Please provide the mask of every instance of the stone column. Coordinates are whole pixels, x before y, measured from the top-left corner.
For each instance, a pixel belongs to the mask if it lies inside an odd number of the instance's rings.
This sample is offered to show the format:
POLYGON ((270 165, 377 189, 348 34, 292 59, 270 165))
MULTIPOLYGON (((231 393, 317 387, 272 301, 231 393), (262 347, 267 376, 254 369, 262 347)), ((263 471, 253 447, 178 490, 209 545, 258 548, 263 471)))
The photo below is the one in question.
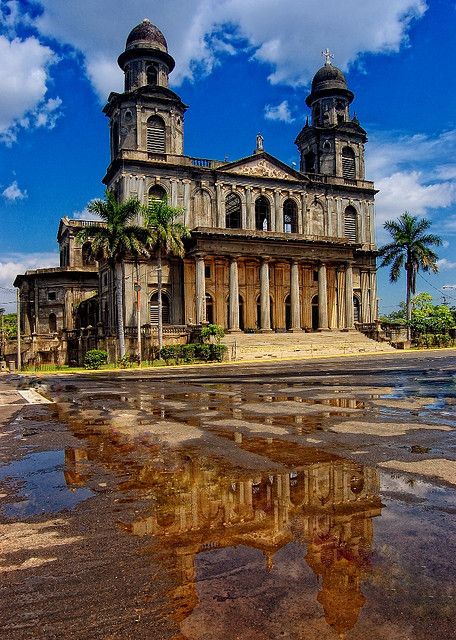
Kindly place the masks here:
POLYGON ((234 256, 230 258, 229 279, 229 313, 228 324, 230 332, 237 332, 240 330, 239 325, 239 296, 238 273, 238 266, 237 257, 234 256))
POLYGON ((282 232, 284 231, 283 208, 280 205, 281 193, 280 189, 275 189, 274 192, 275 221, 275 228, 272 228, 273 231, 282 232))
POLYGON ((369 304, 370 308, 370 322, 374 323, 377 319, 377 297, 376 276, 376 272, 371 270, 369 274, 370 286, 369 304))
POLYGON ((328 321, 328 311, 327 288, 327 276, 325 263, 320 263, 318 270, 318 331, 325 331, 329 330, 328 321))
POLYGON ((176 179, 172 179, 170 180, 171 186, 171 206, 176 207, 178 206, 177 192, 177 188, 178 184, 176 179))
POLYGON ((345 300, 346 322, 346 327, 349 331, 354 329, 354 320, 353 297, 353 272, 351 263, 347 263, 345 273, 345 300))
POLYGON ((184 219, 184 224, 189 227, 194 226, 189 222, 193 219, 192 213, 190 209, 191 205, 190 198, 190 187, 191 181, 187 179, 182 180, 184 186, 183 188, 184 192, 183 197, 184 219))
POLYGON ((260 267, 260 309, 261 307, 260 328, 261 332, 267 332, 271 331, 270 314, 269 270, 269 258, 263 256, 260 267))
POLYGON ((241 199, 241 221, 240 221, 242 230, 247 228, 247 207, 246 194, 244 190, 240 195, 241 199))
POLYGON ((361 323, 369 323, 370 321, 369 291, 369 275, 368 271, 361 271, 360 281, 361 293, 361 323))
POLYGON ((345 306, 345 273, 343 269, 339 267, 336 274, 337 282, 337 298, 338 320, 338 329, 344 329, 346 321, 345 306))
POLYGON ((254 208, 252 204, 252 188, 248 186, 245 188, 246 200, 246 229, 255 229, 255 215, 254 208))
POLYGON ((216 191, 216 198, 217 220, 217 228, 225 228, 226 224, 225 215, 225 205, 223 195, 223 186, 220 182, 215 183, 216 191))
POLYGON ((299 259, 293 258, 291 263, 290 282, 290 291, 291 313, 291 332, 301 331, 301 302, 300 297, 299 274, 299 259))
POLYGON ((195 286, 196 308, 196 324, 200 325, 206 321, 206 302, 205 298, 206 294, 205 289, 205 271, 204 254, 196 254, 195 257, 196 268, 195 273, 196 277, 195 286))

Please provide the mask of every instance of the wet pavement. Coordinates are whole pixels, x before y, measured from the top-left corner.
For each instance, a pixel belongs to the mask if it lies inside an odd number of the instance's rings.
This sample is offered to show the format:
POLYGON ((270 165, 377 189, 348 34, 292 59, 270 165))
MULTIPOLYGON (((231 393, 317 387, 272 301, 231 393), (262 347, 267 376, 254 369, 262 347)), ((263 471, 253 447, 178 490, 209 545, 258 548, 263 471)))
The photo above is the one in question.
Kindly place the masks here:
POLYGON ((337 639, 408 640, 455 638, 456 476, 456 357, 453 351, 333 360, 181 369, 28 379, 26 383, 53 403, 40 405, 34 394, 17 395, 13 381, 0 383, 0 541, 0 633, 11 640, 67 638, 195 640, 337 639))

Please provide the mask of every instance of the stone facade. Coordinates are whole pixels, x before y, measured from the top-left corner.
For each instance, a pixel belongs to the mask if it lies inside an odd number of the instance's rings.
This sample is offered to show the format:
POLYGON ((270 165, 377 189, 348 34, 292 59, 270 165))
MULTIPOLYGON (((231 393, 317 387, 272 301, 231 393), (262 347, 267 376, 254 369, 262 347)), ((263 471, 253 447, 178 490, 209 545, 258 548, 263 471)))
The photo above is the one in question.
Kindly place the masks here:
MULTIPOLYGON (((174 66, 163 34, 147 20, 133 29, 118 62, 125 75, 124 93, 111 93, 103 112, 109 117, 111 159, 103 183, 121 199, 136 197, 146 206, 152 199, 162 199, 183 210, 183 222, 192 230, 184 258, 163 260, 165 333, 183 335, 188 328, 213 321, 231 331, 308 331, 353 330, 361 324, 374 323, 377 314, 376 273, 374 226, 374 185, 364 176, 364 146, 367 134, 349 113, 353 96, 341 71, 332 65, 329 57, 313 79, 311 91, 306 101, 312 113, 295 140, 301 159, 299 172, 265 151, 262 135, 257 136, 255 153, 231 163, 184 155, 184 117, 187 107, 168 85, 168 77, 174 66)), ((116 321, 114 280, 107 264, 100 264, 98 282, 95 286, 96 264, 88 264, 88 248, 78 246, 75 236, 80 226, 91 222, 61 220, 58 237, 61 256, 60 278, 70 273, 80 273, 79 303, 97 287, 98 321, 101 333, 115 335, 116 321)), ((124 320, 128 332, 143 324, 153 328, 157 321, 157 267, 153 260, 127 261, 123 264, 124 320)), ((35 276, 30 272, 19 278, 24 317, 31 317, 30 303, 38 319, 40 303, 27 297, 35 276)), ((77 328, 69 310, 70 302, 58 309, 58 326, 67 331, 77 328)), ((89 323, 90 309, 82 304, 83 320, 89 323)), ((70 299, 67 280, 59 296, 70 299)), ((34 332, 26 323, 25 331, 34 332)), ((49 311, 43 304, 43 315, 49 311)))

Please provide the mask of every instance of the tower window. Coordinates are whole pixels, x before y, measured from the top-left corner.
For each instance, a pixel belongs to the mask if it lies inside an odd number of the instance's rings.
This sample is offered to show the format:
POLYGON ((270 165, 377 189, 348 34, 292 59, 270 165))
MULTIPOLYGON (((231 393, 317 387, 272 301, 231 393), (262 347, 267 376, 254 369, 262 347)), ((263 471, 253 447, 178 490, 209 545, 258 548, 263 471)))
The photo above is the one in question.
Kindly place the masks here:
POLYGON ((290 199, 287 199, 284 204, 283 207, 284 233, 297 233, 297 206, 294 200, 290 199))
POLYGON ((304 155, 304 162, 305 172, 310 173, 315 173, 316 171, 315 163, 316 157, 314 152, 312 151, 311 151, 304 155))
POLYGON ((355 154, 353 150, 349 147, 344 147, 342 151, 342 169, 344 178, 352 179, 356 179, 356 173, 355 154))
POLYGON ((268 199, 264 196, 261 196, 256 199, 255 204, 255 209, 256 229, 259 230, 265 231, 269 230, 270 226, 269 222, 270 216, 270 207, 268 199))
POLYGON ((119 127, 117 122, 114 122, 114 123, 112 127, 112 147, 113 155, 114 157, 118 155, 119 149, 119 127))
POLYGON ((150 153, 165 153, 166 148, 165 143, 165 123, 159 116, 152 116, 147 123, 147 151, 150 153))
POLYGON ((146 70, 147 80, 147 84, 152 86, 156 86, 158 83, 158 72, 157 68, 153 65, 149 65, 146 70))
POLYGON ((48 292, 48 300, 51 301, 55 301, 56 299, 56 292, 48 292))
POLYGON ((344 236, 350 240, 356 242, 357 240, 357 216, 356 211, 353 206, 349 206, 345 209, 344 220, 344 236))
POLYGON ((49 333, 55 333, 57 330, 57 321, 56 314, 52 312, 49 316, 48 320, 49 326, 49 333))
POLYGON ((148 196, 148 205, 150 206, 155 201, 165 201, 166 203, 167 198, 167 194, 164 188, 159 185, 154 185, 149 189, 148 196))
POLYGON ((240 198, 237 194, 233 193, 229 193, 225 200, 225 211, 226 215, 225 218, 226 228, 236 229, 241 227, 241 202, 240 198))

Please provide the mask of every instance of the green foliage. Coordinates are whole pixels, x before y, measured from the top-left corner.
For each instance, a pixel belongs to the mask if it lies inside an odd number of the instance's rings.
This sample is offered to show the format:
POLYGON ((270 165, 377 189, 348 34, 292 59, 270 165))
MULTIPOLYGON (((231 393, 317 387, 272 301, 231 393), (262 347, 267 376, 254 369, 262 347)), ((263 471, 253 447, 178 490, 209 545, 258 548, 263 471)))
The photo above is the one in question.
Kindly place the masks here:
POLYGON ((173 255, 182 257, 185 252, 183 243, 183 239, 190 236, 190 231, 180 220, 183 216, 184 210, 168 205, 164 200, 153 200, 144 212, 145 224, 149 234, 149 242, 151 247, 154 252, 166 255, 173 255))
POLYGON ((435 334, 431 333, 423 333, 418 336, 416 342, 417 346, 422 348, 443 347, 449 347, 453 345, 454 341, 450 335, 446 333, 446 334, 439 333, 435 334))
POLYGON ((184 345, 172 345, 164 346, 160 352, 160 357, 168 364, 173 364, 199 362, 222 362, 227 352, 227 345, 198 343, 196 344, 191 343, 184 345))
POLYGON ((87 369, 100 369, 103 365, 107 364, 108 358, 108 354, 105 350, 93 349, 86 352, 84 360, 84 367, 87 369))
POLYGON ((432 296, 427 293, 422 293, 415 297, 412 301, 413 306, 410 325, 414 332, 420 334, 445 334, 451 329, 455 327, 455 324, 452 312, 446 305, 434 305, 432 302, 432 296))
POLYGON ((213 337, 215 338, 218 343, 221 339, 226 335, 222 326, 217 324, 209 324, 201 329, 201 338, 203 342, 208 340, 213 337))
POLYGON ((8 314, 2 315, 2 318, 0 318, 0 332, 2 329, 2 321, 3 323, 3 330, 5 339, 13 339, 17 337, 17 314, 15 313, 8 314))

